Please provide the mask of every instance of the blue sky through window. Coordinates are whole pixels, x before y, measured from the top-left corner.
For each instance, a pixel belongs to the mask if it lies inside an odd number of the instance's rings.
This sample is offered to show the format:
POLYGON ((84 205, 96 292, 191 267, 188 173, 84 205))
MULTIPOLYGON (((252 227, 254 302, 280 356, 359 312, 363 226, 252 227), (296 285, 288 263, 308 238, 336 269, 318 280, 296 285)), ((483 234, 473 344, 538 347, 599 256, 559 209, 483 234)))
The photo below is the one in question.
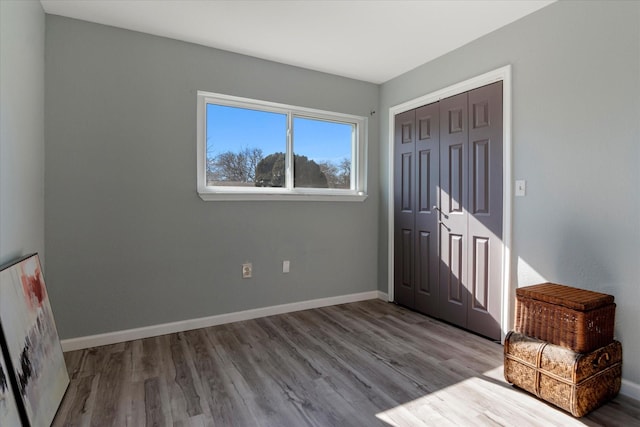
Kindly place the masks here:
MULTIPOLYGON (((277 152, 286 152, 286 136, 287 114, 254 110, 243 108, 211 104, 207 104, 207 158, 213 158, 224 152, 237 152, 246 148, 262 148, 264 156, 277 152)), ((307 157, 317 162, 327 161, 336 164, 345 158, 351 161, 353 124, 330 122, 300 117, 294 117, 294 152, 307 157)))
POLYGON ((286 151, 286 136, 287 118, 286 114, 268 112, 211 104, 207 104, 207 157, 212 158, 227 151, 237 152, 245 148, 261 148, 265 156, 273 153, 286 151))
POLYGON ((294 131, 294 154, 303 155, 317 162, 322 162, 327 161, 336 164, 345 158, 351 160, 352 135, 353 125, 349 124, 323 121, 299 117, 295 117, 293 125, 294 131))

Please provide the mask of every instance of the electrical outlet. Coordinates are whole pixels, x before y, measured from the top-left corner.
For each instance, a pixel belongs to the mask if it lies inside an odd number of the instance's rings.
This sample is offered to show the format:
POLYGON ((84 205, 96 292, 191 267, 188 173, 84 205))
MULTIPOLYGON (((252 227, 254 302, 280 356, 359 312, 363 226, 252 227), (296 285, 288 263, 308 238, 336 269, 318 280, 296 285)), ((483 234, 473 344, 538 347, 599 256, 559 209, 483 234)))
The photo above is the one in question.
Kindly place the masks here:
POLYGON ((290 271, 290 262, 289 260, 285 260, 283 261, 282 272, 285 273, 289 273, 290 271))
POLYGON ((242 266, 242 277, 243 279, 247 279, 252 277, 252 263, 244 263, 242 266))

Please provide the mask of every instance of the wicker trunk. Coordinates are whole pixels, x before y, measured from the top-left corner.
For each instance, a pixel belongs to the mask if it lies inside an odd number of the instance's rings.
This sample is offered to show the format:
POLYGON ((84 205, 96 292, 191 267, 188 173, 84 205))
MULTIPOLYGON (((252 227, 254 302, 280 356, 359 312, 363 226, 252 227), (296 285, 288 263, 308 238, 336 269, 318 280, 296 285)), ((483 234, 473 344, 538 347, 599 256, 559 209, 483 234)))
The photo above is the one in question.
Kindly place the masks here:
POLYGON ((552 283, 544 283, 516 289, 516 304, 515 331, 533 337, 582 353, 586 353, 605 346, 613 341, 615 318, 614 296, 552 283))
POLYGON ((505 339, 504 352, 504 374, 507 381, 569 412, 574 416, 581 417, 615 396, 619 391, 621 385, 622 345, 617 341, 589 353, 583 354, 511 331, 505 339))

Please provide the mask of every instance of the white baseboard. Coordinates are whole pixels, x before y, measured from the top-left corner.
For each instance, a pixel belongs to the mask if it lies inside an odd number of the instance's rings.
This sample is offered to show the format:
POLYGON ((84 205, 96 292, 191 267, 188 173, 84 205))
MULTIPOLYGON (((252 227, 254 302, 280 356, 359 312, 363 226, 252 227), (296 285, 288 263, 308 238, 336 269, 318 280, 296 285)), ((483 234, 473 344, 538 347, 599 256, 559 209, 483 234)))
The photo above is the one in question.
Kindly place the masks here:
POLYGON ((624 379, 623 378, 620 391, 620 395, 621 394, 634 399, 640 401, 640 385, 624 379))
POLYGON ((389 300, 388 293, 380 291, 377 291, 377 298, 382 300, 386 302, 390 302, 389 300))
POLYGON ((82 337, 60 340, 64 352, 112 344, 190 330, 274 315, 328 306, 374 299, 382 299, 387 301, 385 293, 378 291, 370 291, 361 293, 303 301, 242 311, 155 325, 82 337))

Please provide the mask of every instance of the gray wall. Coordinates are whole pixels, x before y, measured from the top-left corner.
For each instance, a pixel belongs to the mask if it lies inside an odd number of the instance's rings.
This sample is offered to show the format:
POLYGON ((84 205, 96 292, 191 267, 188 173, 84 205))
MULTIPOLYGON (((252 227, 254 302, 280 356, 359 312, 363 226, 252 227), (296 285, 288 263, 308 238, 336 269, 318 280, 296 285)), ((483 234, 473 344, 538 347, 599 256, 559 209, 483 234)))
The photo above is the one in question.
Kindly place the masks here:
POLYGON ((369 121, 369 198, 364 202, 203 202, 196 194, 196 90, 202 90, 365 116, 378 105, 379 86, 306 70, 191 44, 55 16, 46 15, 46 219, 47 281, 52 287, 50 295, 61 337, 69 338, 305 300, 377 290, 378 198, 378 122, 375 116, 369 121), (254 279, 241 280, 241 263, 253 261, 254 279), (283 259, 291 259, 291 274, 281 274, 283 259))
POLYGON ((0 265, 27 253, 38 252, 44 265, 44 103, 44 68, 45 16, 39 1, 0 1, 0 265))
MULTIPOLYGON (((390 107, 508 64, 513 64, 513 178, 527 180, 527 197, 513 199, 513 286, 523 286, 544 279, 613 294, 617 302, 616 336, 623 344, 625 360, 622 377, 638 384, 640 380, 640 309, 640 176, 638 172, 640 160, 640 2, 556 2, 529 16, 386 83, 381 88, 381 117, 386 117, 390 107)), ((381 186, 379 268, 379 289, 387 291, 387 238, 388 122, 381 121, 381 186)))

